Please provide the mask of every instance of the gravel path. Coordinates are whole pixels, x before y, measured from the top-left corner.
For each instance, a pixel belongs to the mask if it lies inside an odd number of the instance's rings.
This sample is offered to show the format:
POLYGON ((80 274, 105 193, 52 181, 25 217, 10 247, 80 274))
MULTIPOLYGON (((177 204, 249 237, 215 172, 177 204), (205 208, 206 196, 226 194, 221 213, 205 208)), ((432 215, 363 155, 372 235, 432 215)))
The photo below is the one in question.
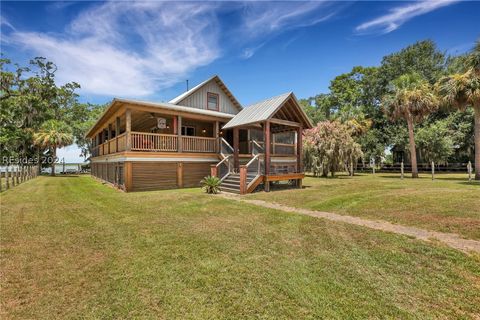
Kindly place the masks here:
POLYGON ((370 220, 352 216, 338 214, 327 212, 291 207, 272 202, 268 202, 261 200, 246 199, 239 196, 227 194, 221 194, 226 198, 258 206, 315 217, 367 227, 373 229, 405 235, 426 241, 432 241, 437 240, 451 247, 467 253, 472 252, 480 253, 480 241, 465 239, 457 234, 432 231, 409 226, 405 226, 383 221, 370 220))

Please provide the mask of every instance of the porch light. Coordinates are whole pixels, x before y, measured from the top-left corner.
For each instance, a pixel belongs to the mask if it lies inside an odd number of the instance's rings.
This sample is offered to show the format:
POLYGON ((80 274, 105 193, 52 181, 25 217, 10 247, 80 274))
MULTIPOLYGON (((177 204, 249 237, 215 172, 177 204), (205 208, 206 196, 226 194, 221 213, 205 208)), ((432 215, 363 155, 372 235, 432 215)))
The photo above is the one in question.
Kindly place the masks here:
POLYGON ((204 134, 206 133, 206 129, 204 127, 202 130, 203 135, 204 134))

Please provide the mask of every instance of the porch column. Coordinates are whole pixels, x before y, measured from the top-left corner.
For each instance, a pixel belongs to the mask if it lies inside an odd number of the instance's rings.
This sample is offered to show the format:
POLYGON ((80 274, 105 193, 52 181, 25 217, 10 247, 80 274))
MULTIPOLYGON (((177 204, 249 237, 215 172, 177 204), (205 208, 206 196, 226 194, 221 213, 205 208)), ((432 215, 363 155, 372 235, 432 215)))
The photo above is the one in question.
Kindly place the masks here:
MULTIPOLYGON (((269 177, 268 176, 270 172, 270 143, 271 137, 270 126, 270 122, 266 121, 264 125, 264 147, 265 157, 264 161, 265 169, 265 176, 269 177)), ((270 183, 269 181, 265 181, 265 191, 269 193, 270 187, 270 183)))
POLYGON ((115 142, 116 146, 116 150, 118 153, 118 137, 120 134, 120 117, 116 117, 115 126, 115 134, 116 144, 115 142))
POLYGON ((215 121, 214 132, 214 137, 216 138, 215 143, 215 151, 216 153, 220 153, 220 146, 219 129, 219 121, 215 121))
MULTIPOLYGON (((302 173, 303 171, 303 156, 302 152, 303 142, 303 137, 302 135, 303 129, 301 126, 297 128, 297 149, 296 147, 297 155, 297 167, 298 173, 302 173)), ((298 179, 297 182, 297 187, 302 188, 302 179, 298 179)))
POLYGON ((239 131, 238 127, 234 127, 236 128, 233 128, 233 140, 234 158, 234 169, 238 169, 239 167, 239 131))
POLYGON ((297 130, 297 168, 299 173, 303 172, 302 149, 303 143, 303 139, 302 135, 303 129, 302 127, 298 127, 297 130))
POLYGON ((108 124, 107 140, 108 142, 108 150, 107 148, 109 155, 111 152, 110 145, 110 141, 112 138, 112 125, 110 124, 108 124))
POLYGON ((131 111, 130 109, 126 109, 126 114, 125 112, 126 118, 126 151, 131 151, 132 146, 131 131, 131 111))
POLYGON ((182 126, 182 118, 181 116, 177 116, 177 135, 178 143, 177 141, 178 147, 178 152, 182 152, 183 150, 183 144, 181 132, 182 126))
POLYGON ((178 127, 177 122, 177 116, 173 116, 172 122, 173 122, 172 126, 172 130, 173 134, 176 134, 178 130, 177 127, 178 127))

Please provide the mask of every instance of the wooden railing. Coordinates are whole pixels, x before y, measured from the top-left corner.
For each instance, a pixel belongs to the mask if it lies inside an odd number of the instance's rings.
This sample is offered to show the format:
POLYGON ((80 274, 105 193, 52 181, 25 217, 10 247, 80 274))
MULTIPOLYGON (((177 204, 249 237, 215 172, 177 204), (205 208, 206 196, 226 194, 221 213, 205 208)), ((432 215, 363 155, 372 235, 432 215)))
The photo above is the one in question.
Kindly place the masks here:
MULTIPOLYGON (((179 136, 170 134, 164 134, 137 132, 131 132, 131 151, 154 151, 175 152, 179 151, 179 136)), ((191 136, 180 136, 182 143, 181 152, 194 152, 205 153, 209 152, 214 153, 216 152, 217 140, 216 138, 191 136)), ((94 157, 125 151, 127 139, 126 133, 123 134, 92 148, 92 156, 94 157)))
POLYGON ((117 152, 125 151, 126 149, 126 133, 122 133, 124 134, 117 135, 119 136, 114 139, 117 139, 117 152))
POLYGON ((209 138, 193 136, 181 136, 182 139, 183 151, 188 152, 215 152, 216 139, 214 138, 209 138))
POLYGON ((178 151, 178 136, 174 135, 166 134, 142 133, 138 132, 132 132, 131 135, 132 146, 132 150, 139 151, 178 151))
POLYGON ((117 152, 116 148, 117 150, 117 142, 116 138, 114 138, 108 141, 109 147, 108 145, 109 149, 109 153, 115 153, 117 152))

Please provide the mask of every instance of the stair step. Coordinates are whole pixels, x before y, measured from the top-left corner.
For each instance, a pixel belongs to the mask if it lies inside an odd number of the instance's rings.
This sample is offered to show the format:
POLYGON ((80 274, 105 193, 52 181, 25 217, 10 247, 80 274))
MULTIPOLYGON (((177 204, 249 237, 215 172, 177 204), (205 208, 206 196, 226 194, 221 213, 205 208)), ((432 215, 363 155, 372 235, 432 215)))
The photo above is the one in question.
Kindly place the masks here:
POLYGON ((240 188, 239 184, 226 182, 224 182, 226 181, 222 182, 221 187, 224 186, 222 187, 234 188, 238 188, 238 189, 240 188))
POLYGON ((228 187, 222 187, 221 190, 223 192, 233 193, 238 194, 240 193, 240 190, 238 189, 226 188, 228 187))

